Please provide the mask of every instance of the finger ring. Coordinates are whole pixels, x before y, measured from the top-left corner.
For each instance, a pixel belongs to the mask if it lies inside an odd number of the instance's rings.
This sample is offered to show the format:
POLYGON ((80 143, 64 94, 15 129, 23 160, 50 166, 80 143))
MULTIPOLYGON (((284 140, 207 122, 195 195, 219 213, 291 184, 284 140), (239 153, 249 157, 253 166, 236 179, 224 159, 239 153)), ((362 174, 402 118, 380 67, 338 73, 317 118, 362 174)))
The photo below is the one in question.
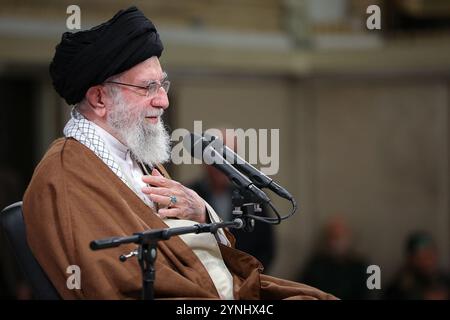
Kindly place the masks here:
POLYGON ((176 204, 177 200, 177 197, 173 195, 171 195, 170 197, 169 195, 170 201, 169 206, 173 204, 176 204))

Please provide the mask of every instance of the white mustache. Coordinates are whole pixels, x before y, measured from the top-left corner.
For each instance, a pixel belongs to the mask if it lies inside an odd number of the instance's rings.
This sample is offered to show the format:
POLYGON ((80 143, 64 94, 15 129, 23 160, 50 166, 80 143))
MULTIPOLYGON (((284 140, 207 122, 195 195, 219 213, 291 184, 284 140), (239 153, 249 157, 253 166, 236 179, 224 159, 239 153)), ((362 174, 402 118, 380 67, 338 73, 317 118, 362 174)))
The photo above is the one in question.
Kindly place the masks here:
POLYGON ((161 117, 163 115, 164 111, 165 110, 159 109, 155 111, 146 111, 144 114, 145 117, 161 117))

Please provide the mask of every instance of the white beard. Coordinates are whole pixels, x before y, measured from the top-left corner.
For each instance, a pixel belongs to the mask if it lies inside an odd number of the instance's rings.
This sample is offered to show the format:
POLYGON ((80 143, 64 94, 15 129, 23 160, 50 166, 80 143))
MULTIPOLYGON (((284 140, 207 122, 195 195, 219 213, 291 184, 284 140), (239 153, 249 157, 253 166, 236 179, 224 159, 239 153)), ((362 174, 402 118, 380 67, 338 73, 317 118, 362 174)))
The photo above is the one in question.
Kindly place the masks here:
POLYGON ((128 105, 124 100, 120 92, 116 92, 114 99, 114 106, 108 111, 107 121, 116 133, 121 141, 126 145, 137 159, 153 167, 157 164, 161 164, 167 162, 170 158, 170 136, 165 128, 161 116, 164 109, 153 109, 153 111, 142 108, 142 112, 137 112, 138 108, 128 105), (146 116, 159 116, 159 121, 155 124, 147 123, 146 116))

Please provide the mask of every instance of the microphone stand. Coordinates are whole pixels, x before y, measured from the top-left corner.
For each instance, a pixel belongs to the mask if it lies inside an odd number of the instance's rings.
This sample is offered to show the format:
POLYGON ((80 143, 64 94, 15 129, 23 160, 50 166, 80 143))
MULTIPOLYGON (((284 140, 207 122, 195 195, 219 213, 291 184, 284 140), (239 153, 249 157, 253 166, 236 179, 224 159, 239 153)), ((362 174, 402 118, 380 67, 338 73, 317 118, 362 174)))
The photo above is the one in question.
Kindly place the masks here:
POLYGON ((259 202, 254 199, 253 195, 249 193, 245 194, 245 190, 234 189, 232 195, 232 203, 234 208, 232 212, 234 219, 240 219, 243 221, 243 225, 241 229, 246 232, 253 232, 255 225, 255 219, 248 216, 262 212, 262 209, 259 202), (246 202, 246 199, 251 199, 252 202, 246 202))
POLYGON ((137 255, 142 274, 143 283, 142 296, 142 300, 154 300, 154 294, 155 268, 154 266, 157 254, 157 245, 158 241, 168 240, 173 236, 192 233, 216 233, 218 229, 227 227, 239 229, 245 227, 245 219, 237 218, 232 221, 205 224, 198 224, 191 226, 183 227, 148 230, 143 232, 135 233, 131 236, 121 237, 114 237, 91 241, 90 246, 91 250, 100 250, 109 248, 118 247, 123 244, 134 243, 138 245, 138 250, 134 251, 127 255, 122 255, 118 258, 123 262, 133 256, 137 255))

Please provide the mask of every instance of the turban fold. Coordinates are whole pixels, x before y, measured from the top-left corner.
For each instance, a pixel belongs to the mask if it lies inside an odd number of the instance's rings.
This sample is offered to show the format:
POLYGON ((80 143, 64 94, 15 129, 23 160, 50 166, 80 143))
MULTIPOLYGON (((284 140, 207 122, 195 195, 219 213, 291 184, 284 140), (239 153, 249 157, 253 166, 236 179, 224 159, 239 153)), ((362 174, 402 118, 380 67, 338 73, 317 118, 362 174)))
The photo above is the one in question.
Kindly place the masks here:
POLYGON ((153 56, 160 57, 163 50, 163 45, 155 27, 151 21, 145 17, 143 13, 135 7, 120 11, 112 18, 106 22, 86 31, 73 32, 65 32, 62 36, 61 42, 56 46, 55 54, 49 68, 54 87, 60 96, 65 99, 68 104, 75 104, 81 101, 90 87, 102 83, 109 77, 125 71, 153 56))

